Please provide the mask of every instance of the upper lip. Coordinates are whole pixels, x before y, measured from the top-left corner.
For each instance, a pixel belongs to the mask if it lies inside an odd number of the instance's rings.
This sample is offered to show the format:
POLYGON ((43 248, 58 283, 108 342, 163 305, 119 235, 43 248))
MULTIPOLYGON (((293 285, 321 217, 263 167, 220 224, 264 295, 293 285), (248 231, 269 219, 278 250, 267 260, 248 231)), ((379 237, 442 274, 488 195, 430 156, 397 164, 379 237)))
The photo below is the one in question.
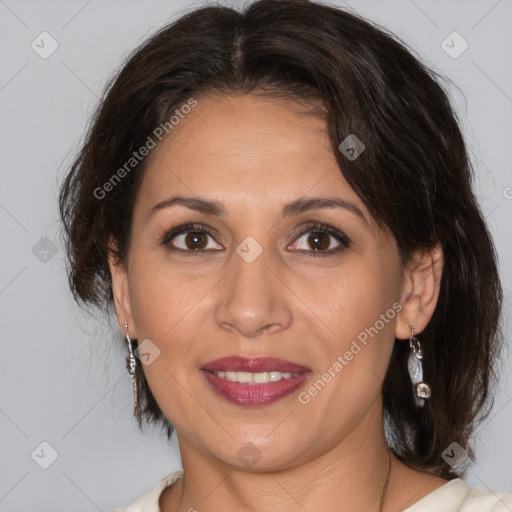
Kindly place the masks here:
POLYGON ((200 368, 209 372, 226 371, 241 371, 258 373, 261 372, 269 372, 276 371, 294 373, 302 373, 310 369, 304 366, 288 361, 271 357, 266 357, 248 358, 237 356, 228 356, 208 362, 200 368))

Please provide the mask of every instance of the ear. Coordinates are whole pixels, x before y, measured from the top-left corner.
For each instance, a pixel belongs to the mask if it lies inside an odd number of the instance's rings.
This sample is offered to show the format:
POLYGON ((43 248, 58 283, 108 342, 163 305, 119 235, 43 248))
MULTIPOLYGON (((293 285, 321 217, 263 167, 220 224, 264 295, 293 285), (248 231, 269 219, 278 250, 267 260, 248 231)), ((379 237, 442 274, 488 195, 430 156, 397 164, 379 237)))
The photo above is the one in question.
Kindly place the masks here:
POLYGON ((132 315, 129 288, 127 268, 119 262, 116 252, 117 250, 117 244, 112 235, 109 242, 108 261, 110 270, 112 287, 117 318, 122 332, 126 333, 125 321, 128 323, 130 338, 135 339, 137 337, 132 315))
POLYGON ((416 250, 411 256, 404 270, 401 291, 401 298, 402 310, 398 313, 397 322, 395 326, 395 338, 400 339, 406 339, 410 337, 410 325, 414 328, 416 334, 422 332, 428 324, 434 312, 439 294, 444 261, 442 247, 438 244, 432 248, 416 250))

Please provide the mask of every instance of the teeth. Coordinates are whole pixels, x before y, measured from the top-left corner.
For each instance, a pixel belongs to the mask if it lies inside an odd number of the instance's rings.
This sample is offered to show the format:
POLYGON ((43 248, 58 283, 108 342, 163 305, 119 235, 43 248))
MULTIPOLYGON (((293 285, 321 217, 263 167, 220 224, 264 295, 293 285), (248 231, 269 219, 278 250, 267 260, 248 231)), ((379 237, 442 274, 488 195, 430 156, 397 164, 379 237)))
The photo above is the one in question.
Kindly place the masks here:
POLYGON ((241 383, 258 384, 278 381, 282 379, 289 379, 297 376, 300 374, 294 374, 287 372, 271 371, 273 372, 260 372, 254 373, 250 372, 218 371, 213 373, 220 378, 224 378, 229 381, 241 383))

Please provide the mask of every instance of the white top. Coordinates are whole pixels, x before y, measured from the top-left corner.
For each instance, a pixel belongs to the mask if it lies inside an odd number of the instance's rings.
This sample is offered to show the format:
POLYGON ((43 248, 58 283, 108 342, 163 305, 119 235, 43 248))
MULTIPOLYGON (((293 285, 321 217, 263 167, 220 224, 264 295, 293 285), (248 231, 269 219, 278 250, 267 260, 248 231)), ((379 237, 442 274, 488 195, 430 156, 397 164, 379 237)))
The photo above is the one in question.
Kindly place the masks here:
MULTIPOLYGON (((512 495, 505 492, 496 492, 481 488, 469 488, 461 479, 457 478, 448 482, 424 497, 402 512, 430 512, 434 511, 451 512, 512 512, 512 495)), ((153 488, 145 492, 133 503, 125 508, 117 508, 112 512, 161 512, 158 502, 161 493, 167 487, 183 476, 183 470, 178 470, 165 477, 153 488)))

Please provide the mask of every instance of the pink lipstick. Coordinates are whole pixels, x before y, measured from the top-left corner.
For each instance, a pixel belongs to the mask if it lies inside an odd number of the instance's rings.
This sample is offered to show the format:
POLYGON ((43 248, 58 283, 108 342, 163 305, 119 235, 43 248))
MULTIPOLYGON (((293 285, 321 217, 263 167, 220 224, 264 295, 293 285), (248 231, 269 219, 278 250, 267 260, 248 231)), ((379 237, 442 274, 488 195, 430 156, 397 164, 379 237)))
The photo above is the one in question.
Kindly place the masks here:
POLYGON ((280 359, 263 357, 253 359, 236 356, 232 356, 215 360, 205 364, 200 369, 214 391, 232 403, 244 406, 260 406, 273 403, 289 395, 299 388, 312 373, 310 369, 301 365, 280 359))

